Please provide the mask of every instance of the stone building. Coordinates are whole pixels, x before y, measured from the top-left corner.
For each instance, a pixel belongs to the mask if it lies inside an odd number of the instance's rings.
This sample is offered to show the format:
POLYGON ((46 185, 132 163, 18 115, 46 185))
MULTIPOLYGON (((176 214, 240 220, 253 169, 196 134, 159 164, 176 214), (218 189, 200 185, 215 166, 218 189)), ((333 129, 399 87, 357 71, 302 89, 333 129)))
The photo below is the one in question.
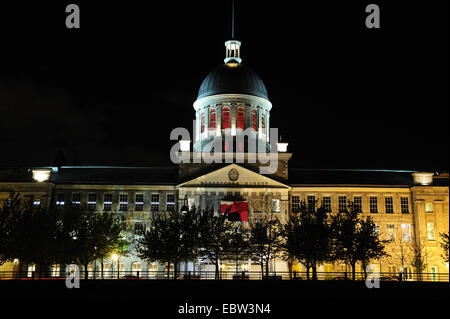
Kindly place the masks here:
MULTIPOLYGON (((338 212, 350 200, 359 204, 363 215, 371 215, 378 226, 381 238, 392 240, 387 246, 390 257, 376 262, 380 271, 396 273, 410 266, 400 261, 397 255, 415 241, 420 241, 427 251, 427 273, 436 274, 448 273, 448 265, 442 261, 439 234, 449 231, 449 197, 448 174, 410 171, 304 169, 289 167, 288 162, 292 155, 286 151, 287 144, 271 138, 270 121, 270 111, 272 107, 264 84, 254 71, 242 64, 239 41, 233 40, 225 42, 226 50, 225 63, 210 72, 201 85, 194 107, 196 119, 195 129, 192 142, 193 152, 182 146, 181 150, 186 160, 168 167, 98 167, 74 166, 0 169, 0 201, 7 199, 11 191, 19 192, 24 198, 29 198, 36 205, 48 205, 53 202, 58 205, 64 205, 70 202, 87 209, 112 212, 122 216, 135 228, 146 228, 155 213, 179 209, 186 197, 190 206, 219 210, 221 201, 236 197, 248 203, 249 219, 271 212, 276 214, 281 221, 287 221, 291 212, 303 201, 310 203, 314 201, 327 206, 332 213, 338 212), (192 159, 199 154, 211 152, 213 143, 218 140, 225 153, 220 155, 220 159, 225 159, 227 150, 231 155, 231 161, 208 163, 201 158, 197 162, 192 159), (276 171, 262 175, 260 169, 267 165, 257 159, 254 163, 249 158, 260 153, 266 155, 278 165, 276 171), (245 143, 241 143, 235 136, 247 132, 245 143), (255 142, 256 147, 251 149, 249 141, 255 142), (244 160, 238 161, 240 155, 244 160)), ((146 262, 132 255, 119 259, 119 269, 124 272, 144 272, 148 270, 165 270, 165 265, 146 262)), ((276 260, 271 266, 272 271, 304 270, 303 266, 276 260)), ((181 270, 213 270, 207 262, 181 265, 181 270)), ((345 270, 342 265, 325 264, 319 266, 318 271, 329 273, 345 270)), ((246 260, 241 262, 240 270, 259 271, 259 267, 246 260)), ((0 270, 17 269, 19 261, 3 265, 0 270)), ((118 268, 108 259, 104 265, 106 270, 118 268)), ((224 261, 224 270, 234 270, 234 264, 224 261)), ((99 269, 97 265, 89 265, 90 269, 99 269)), ((54 265, 55 274, 60 266, 54 265)), ((28 265, 30 271, 34 265, 28 265)))

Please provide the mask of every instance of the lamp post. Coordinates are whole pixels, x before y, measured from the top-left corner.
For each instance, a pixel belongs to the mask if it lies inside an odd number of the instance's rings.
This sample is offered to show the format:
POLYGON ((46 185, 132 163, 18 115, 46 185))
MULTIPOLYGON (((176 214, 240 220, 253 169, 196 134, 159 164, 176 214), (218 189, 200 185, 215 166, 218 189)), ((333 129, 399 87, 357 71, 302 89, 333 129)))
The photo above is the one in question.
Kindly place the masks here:
POLYGON ((187 213, 189 211, 188 198, 186 194, 183 200, 183 204, 180 211, 182 212, 180 213, 187 213))

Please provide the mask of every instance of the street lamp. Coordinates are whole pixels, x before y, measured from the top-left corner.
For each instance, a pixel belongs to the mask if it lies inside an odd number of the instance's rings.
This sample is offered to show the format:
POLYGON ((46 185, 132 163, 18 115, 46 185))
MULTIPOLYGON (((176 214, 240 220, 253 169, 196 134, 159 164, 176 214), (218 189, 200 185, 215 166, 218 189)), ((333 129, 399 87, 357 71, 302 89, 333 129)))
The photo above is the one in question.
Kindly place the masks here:
POLYGON ((189 211, 188 198, 186 194, 183 200, 183 206, 181 208, 181 213, 187 213, 189 211))

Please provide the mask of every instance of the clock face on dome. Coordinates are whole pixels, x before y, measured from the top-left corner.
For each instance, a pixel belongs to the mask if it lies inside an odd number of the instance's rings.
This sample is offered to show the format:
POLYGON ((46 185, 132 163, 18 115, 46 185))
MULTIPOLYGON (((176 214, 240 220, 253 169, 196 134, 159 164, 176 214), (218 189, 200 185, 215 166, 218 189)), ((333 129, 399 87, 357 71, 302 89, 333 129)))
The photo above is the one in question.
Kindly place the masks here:
POLYGON ((235 181, 238 180, 239 176, 239 171, 238 173, 237 169, 234 168, 230 170, 228 174, 229 178, 231 181, 235 181))

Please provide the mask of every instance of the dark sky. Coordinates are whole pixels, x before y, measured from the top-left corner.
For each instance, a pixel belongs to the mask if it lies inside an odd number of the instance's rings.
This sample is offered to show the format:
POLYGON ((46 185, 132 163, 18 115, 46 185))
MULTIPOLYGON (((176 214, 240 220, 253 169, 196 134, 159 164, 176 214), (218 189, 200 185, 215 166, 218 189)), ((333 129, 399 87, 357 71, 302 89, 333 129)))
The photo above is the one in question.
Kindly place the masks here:
MULTIPOLYGON (((169 151, 174 142, 169 140, 170 131, 177 126, 191 128, 194 117, 193 103, 202 80, 209 71, 223 62, 225 41, 231 37, 231 0, 197 1, 162 1, 157 5, 151 1, 51 1, 15 2, 14 6, 0 3, 0 166, 52 165, 59 150, 65 155, 67 165, 134 165, 143 166, 170 165, 169 151), (65 29, 65 5, 76 2, 81 8, 81 30, 65 29)), ((272 103, 271 126, 278 127, 294 154, 290 165, 300 167, 417 169, 448 170, 449 157, 448 6, 447 1, 380 1, 360 2, 340 1, 307 3, 303 1, 236 1, 236 38, 242 41, 242 62, 255 70, 265 83, 272 103), (381 29, 365 29, 365 5, 376 2, 381 8, 381 29)))

